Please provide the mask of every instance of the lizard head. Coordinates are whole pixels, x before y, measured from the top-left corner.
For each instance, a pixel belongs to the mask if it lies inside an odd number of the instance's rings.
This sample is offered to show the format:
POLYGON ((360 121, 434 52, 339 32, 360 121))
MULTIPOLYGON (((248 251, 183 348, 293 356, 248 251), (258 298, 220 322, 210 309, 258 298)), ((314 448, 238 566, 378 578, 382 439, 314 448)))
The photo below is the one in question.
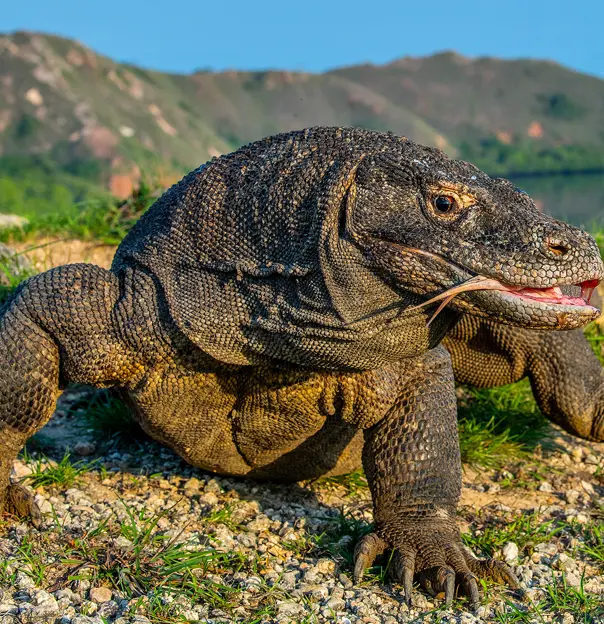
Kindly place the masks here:
POLYGON ((400 152, 388 151, 368 156, 359 163, 350 189, 347 228, 372 265, 397 287, 421 296, 423 302, 406 309, 408 313, 433 305, 437 314, 445 304, 457 310, 507 323, 535 329, 570 329, 580 327, 597 317, 599 311, 590 304, 590 294, 604 276, 604 268, 596 242, 585 232, 540 213, 529 196, 506 180, 489 176, 469 163, 451 159, 438 150, 408 142, 402 144, 400 152))

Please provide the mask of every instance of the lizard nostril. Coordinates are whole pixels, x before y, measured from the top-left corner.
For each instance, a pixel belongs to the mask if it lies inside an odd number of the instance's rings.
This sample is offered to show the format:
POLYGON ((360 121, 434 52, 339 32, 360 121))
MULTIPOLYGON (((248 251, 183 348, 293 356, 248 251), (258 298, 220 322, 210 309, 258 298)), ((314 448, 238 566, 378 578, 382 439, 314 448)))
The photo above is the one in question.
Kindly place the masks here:
POLYGON ((558 239, 549 238, 551 239, 546 239, 546 245, 548 250, 554 254, 560 256, 564 256, 569 252, 570 248, 569 244, 558 239))

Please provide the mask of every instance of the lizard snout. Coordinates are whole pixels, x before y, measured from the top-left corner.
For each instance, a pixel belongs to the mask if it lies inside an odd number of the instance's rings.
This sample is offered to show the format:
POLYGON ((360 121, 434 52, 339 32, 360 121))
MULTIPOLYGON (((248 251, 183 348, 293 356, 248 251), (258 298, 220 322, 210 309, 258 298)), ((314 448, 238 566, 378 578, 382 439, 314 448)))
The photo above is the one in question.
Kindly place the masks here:
POLYGON ((597 246, 591 236, 585 232, 575 227, 557 222, 545 227, 540 234, 534 233, 534 239, 542 254, 546 256, 550 261, 555 261, 550 270, 555 271, 557 267, 576 268, 582 265, 586 268, 590 264, 590 272, 594 272, 593 278, 600 277, 602 265, 600 256, 597 246))

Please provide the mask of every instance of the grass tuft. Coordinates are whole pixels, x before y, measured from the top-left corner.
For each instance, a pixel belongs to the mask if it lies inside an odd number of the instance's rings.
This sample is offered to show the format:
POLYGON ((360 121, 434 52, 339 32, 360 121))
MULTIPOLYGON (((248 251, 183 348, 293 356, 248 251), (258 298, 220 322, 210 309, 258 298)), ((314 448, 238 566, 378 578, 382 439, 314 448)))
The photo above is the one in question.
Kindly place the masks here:
POLYGON ((0 251, 0 307, 9 299, 21 282, 38 273, 30 265, 16 254, 8 256, 0 251))
POLYGON ((218 583, 206 578, 208 574, 236 573, 248 564, 243 554, 234 552, 221 552, 213 548, 198 550, 187 548, 185 544, 178 543, 179 535, 169 538, 158 529, 158 522, 170 512, 173 508, 148 516, 142 511, 137 513, 124 504, 126 516, 116 530, 127 540, 126 545, 117 546, 113 536, 116 528, 107 519, 93 531, 66 544, 61 564, 67 569, 56 585, 83 580, 112 587, 130 598, 142 597, 149 598, 158 593, 183 595, 198 602, 206 602, 217 608, 226 608, 229 604, 229 597, 235 590, 229 585, 218 583))
POLYGON ((495 620, 498 624, 545 624, 552 621, 551 617, 552 613, 560 618, 554 621, 567 622, 565 615, 571 616, 570 621, 579 624, 600 624, 604 617, 604 604, 599 596, 586 593, 584 587, 584 581, 582 577, 579 587, 573 587, 568 584, 564 575, 559 579, 553 577, 551 582, 546 586, 544 597, 537 602, 531 601, 524 607, 506 600, 504 609, 496 611, 495 620))
POLYGON ((459 401, 459 430, 462 461, 467 464, 491 468, 499 468, 510 460, 526 458, 539 447, 552 449, 556 447, 549 437, 549 423, 540 412, 533 397, 529 382, 525 379, 517 383, 501 387, 489 389, 464 388, 465 397, 459 401))
POLYGON ((348 495, 353 495, 367 490, 368 486, 366 478, 362 469, 358 469, 350 473, 317 479, 311 482, 310 485, 315 485, 322 488, 332 488, 342 487, 345 489, 348 495))
POLYGON ((130 409, 118 395, 110 389, 104 389, 93 393, 91 398, 86 397, 85 405, 78 404, 77 407, 83 410, 83 416, 86 427, 97 433, 123 439, 127 441, 143 437, 143 432, 133 415, 130 409))
POLYGON ((521 515, 512 520, 491 519, 485 528, 481 530, 476 530, 462 535, 462 539, 466 545, 488 557, 494 557, 507 542, 514 542, 520 550, 551 540, 551 538, 563 529, 558 526, 554 526, 554 520, 543 522, 539 517, 538 512, 521 515))
POLYGON ((584 332, 594 352, 604 366, 604 324, 600 325, 594 322, 587 326, 584 332))
POLYGON ((569 532, 580 539, 580 545, 578 548, 579 552, 583 553, 593 560, 600 569, 604 572, 604 524, 600 520, 583 524, 574 522, 567 525, 569 532))
POLYGON ((32 215, 28 224, 18 228, 11 228, 0 231, 0 240, 5 242, 29 240, 36 237, 53 236, 61 236, 83 240, 95 240, 107 244, 118 245, 138 219, 155 201, 163 190, 158 185, 143 180, 127 199, 101 198, 89 200, 73 205, 72 210, 65 210, 59 213, 45 213, 32 215))
POLYGON ((29 464, 33 472, 25 478, 33 488, 50 486, 65 487, 70 487, 84 474, 91 470, 93 463, 82 461, 71 463, 69 453, 65 453, 64 457, 57 463, 52 462, 47 458, 43 457, 30 460, 26 455, 24 458, 29 464))

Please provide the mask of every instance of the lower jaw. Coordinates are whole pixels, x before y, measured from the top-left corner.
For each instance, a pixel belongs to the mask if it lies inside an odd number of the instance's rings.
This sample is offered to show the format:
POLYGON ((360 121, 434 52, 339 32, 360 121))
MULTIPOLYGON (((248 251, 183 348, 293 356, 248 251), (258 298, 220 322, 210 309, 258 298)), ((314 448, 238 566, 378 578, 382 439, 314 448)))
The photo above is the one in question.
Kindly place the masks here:
POLYGON ((474 297, 482 300, 479 305, 472 305, 476 314, 476 307, 480 310, 479 315, 497 320, 502 323, 530 329, 557 330, 569 330, 581 328, 597 318, 601 312, 596 308, 588 304, 582 299, 569 298, 563 303, 551 302, 524 296, 508 291, 481 291, 474 293, 474 297), (569 299, 573 303, 566 303, 569 299))

